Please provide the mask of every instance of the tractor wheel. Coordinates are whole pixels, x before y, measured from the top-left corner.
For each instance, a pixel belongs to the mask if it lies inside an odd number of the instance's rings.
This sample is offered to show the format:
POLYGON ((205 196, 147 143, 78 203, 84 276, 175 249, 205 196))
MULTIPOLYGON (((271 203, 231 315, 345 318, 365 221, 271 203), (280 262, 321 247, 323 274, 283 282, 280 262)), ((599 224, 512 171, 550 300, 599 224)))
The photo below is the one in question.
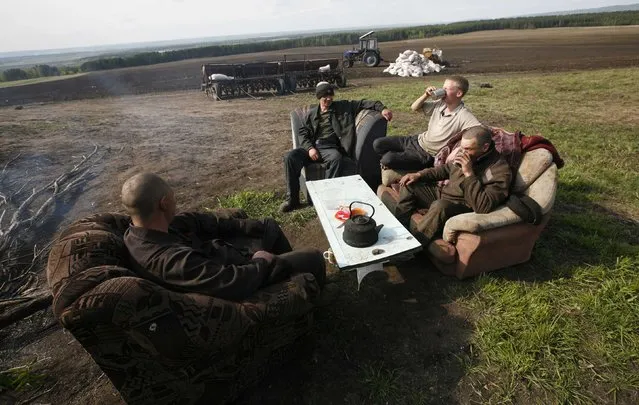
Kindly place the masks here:
POLYGON ((380 58, 379 55, 373 52, 369 52, 364 55, 363 60, 367 67, 374 67, 378 66, 380 62, 380 58))
POLYGON ((348 68, 351 68, 353 65, 353 60, 349 58, 344 58, 343 61, 343 65, 348 68))

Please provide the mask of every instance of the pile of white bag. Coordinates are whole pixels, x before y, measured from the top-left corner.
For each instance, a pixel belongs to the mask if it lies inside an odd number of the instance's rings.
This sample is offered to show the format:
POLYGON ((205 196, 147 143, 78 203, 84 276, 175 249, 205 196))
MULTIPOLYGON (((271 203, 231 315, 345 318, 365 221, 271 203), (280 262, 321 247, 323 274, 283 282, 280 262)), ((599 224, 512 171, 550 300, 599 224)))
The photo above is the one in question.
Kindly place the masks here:
MULTIPOLYGON (((439 72, 445 67, 436 63, 414 50, 407 50, 399 54, 399 56, 395 62, 390 64, 383 72, 402 77, 419 77, 434 72, 439 72)), ((442 51, 438 49, 432 53, 436 54, 441 59, 442 51)))

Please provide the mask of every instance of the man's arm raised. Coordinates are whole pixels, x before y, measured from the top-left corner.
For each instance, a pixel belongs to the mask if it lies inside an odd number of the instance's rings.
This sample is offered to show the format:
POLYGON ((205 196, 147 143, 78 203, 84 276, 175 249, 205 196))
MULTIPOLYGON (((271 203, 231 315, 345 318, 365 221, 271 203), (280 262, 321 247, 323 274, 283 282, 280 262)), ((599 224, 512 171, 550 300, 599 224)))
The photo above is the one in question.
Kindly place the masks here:
POLYGON ((411 108, 412 111, 416 112, 421 110, 425 101, 429 98, 430 98, 432 94, 436 89, 435 87, 431 86, 430 86, 426 88, 424 93, 417 99, 412 103, 411 108))

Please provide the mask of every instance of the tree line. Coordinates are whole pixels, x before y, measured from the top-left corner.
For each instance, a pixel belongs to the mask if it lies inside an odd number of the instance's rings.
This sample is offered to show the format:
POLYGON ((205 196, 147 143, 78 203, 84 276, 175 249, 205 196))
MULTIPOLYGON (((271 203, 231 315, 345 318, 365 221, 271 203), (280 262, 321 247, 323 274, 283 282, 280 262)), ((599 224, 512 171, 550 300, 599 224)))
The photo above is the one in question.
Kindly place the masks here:
MULTIPOLYGON (((280 39, 208 46, 165 51, 144 52, 122 57, 105 57, 85 62, 78 67, 51 67, 47 65, 38 65, 25 71, 21 69, 10 69, 2 73, 0 79, 6 81, 73 73, 94 71, 147 65, 198 58, 225 56, 238 54, 280 50, 291 48, 358 44, 360 33, 348 32, 333 33, 290 39, 280 39)), ((377 32, 377 37, 380 42, 427 38, 436 36, 460 34, 477 31, 490 30, 548 28, 559 27, 615 26, 639 24, 639 11, 623 11, 616 12, 509 18, 470 21, 403 28, 389 29, 377 32)))
POLYGON ((11 68, 3 71, 0 75, 0 81, 6 82, 11 81, 31 79, 35 78, 65 75, 78 73, 80 71, 80 67, 74 67, 66 66, 58 67, 45 64, 39 64, 27 69, 11 68))

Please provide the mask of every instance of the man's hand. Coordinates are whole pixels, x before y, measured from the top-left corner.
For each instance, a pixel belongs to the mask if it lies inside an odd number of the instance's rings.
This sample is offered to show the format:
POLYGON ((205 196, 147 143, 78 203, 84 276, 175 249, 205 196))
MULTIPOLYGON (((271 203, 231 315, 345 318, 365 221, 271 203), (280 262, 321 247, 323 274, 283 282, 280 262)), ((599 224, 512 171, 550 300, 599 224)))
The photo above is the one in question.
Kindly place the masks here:
POLYGON ((460 167, 465 177, 470 177, 473 173, 472 166, 472 162, 470 158, 467 154, 462 152, 457 154, 453 160, 454 164, 460 167))
POLYGON ((311 160, 316 161, 320 159, 320 157, 319 153, 316 148, 311 148, 310 150, 309 148, 308 154, 311 159, 311 160))
POLYGON ((393 116, 392 112, 390 109, 386 108, 381 112, 381 114, 386 120, 390 122, 392 120, 393 116))
POLYGON ((266 251, 261 250, 256 252, 252 255, 252 259, 256 259, 260 258, 266 260, 268 264, 272 263, 275 259, 275 255, 266 251))
POLYGON ((427 94, 430 98, 432 95, 432 94, 436 89, 436 87, 432 86, 430 86, 425 89, 425 94, 427 94))
POLYGON ((417 173, 410 173, 405 175, 400 179, 399 184, 403 187, 413 183, 418 180, 421 176, 419 172, 415 172, 417 173))

